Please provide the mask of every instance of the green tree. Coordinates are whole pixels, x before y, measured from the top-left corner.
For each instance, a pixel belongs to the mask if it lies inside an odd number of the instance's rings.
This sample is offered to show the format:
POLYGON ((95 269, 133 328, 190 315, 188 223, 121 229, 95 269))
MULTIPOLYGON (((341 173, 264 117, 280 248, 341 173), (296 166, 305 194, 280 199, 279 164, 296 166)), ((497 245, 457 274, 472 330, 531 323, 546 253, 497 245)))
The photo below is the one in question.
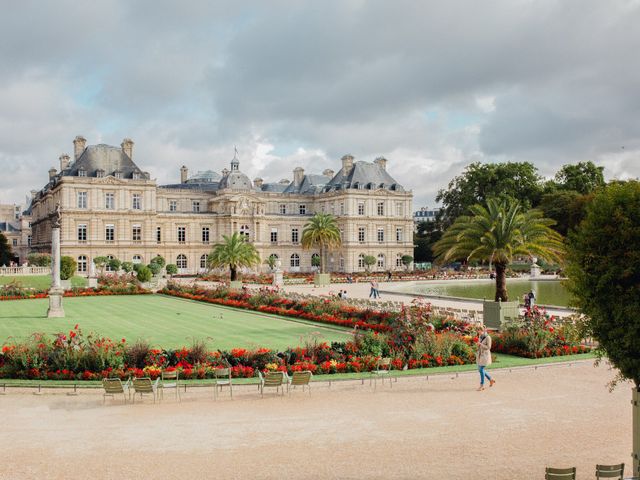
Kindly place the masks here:
POLYGON ((163 256, 158 255, 152 259, 150 263, 153 263, 159 265, 161 270, 166 264, 166 262, 163 256))
POLYGON ((260 264, 260 258, 253 244, 246 241, 244 236, 237 232, 229 236, 223 235, 223 242, 215 245, 208 259, 209 266, 215 268, 221 268, 219 267, 229 268, 231 281, 236 281, 238 269, 244 267, 252 267, 260 264))
POLYGON ((152 273, 152 275, 159 275, 162 270, 163 266, 156 262, 153 262, 153 261, 149 263, 148 267, 152 273))
POLYGON ((440 220, 437 220, 432 222, 420 222, 417 227, 417 231, 414 235, 414 260, 419 263, 428 262, 433 262, 434 258, 432 247, 441 238, 443 233, 440 220))
POLYGON ((107 264, 113 272, 117 272, 119 271, 121 266, 121 262, 118 258, 113 258, 108 260, 107 264))
POLYGON ((414 260, 414 258, 410 255, 403 255, 401 258, 401 260, 403 264, 408 271, 409 267, 414 260))
POLYGON ((103 274, 105 268, 109 262, 109 258, 105 256, 98 256, 93 259, 93 261, 94 265, 100 270, 100 274, 103 274))
POLYGON ((177 274, 178 271, 177 266, 176 264, 167 264, 166 267, 166 271, 169 276, 177 274))
POLYGON ((318 247, 320 255, 320 273, 325 273, 326 269, 326 256, 325 252, 334 248, 338 248, 341 244, 341 240, 340 231, 335 217, 330 214, 316 213, 305 226, 302 233, 302 244, 303 248, 308 249, 318 247))
POLYGON ((136 277, 138 281, 142 283, 147 282, 151 279, 152 275, 152 272, 150 268, 144 265, 140 264, 140 266, 137 270, 136 273, 136 277))
POLYGON ((0 266, 8 266, 12 260, 13 256, 11 248, 5 235, 0 232, 0 266))
POLYGON ((441 202, 443 207, 441 214, 444 227, 450 226, 457 217, 468 214, 470 207, 476 204, 483 204, 490 198, 511 198, 517 200, 525 209, 534 206, 538 203, 543 189, 542 178, 538 175, 537 168, 528 162, 487 163, 483 164, 478 162, 468 165, 463 173, 449 182, 447 189, 440 189, 435 201, 441 202))
POLYGON ((544 194, 538 208, 542 210, 545 216, 554 220, 556 224, 553 228, 565 237, 570 230, 574 229, 580 222, 584 218, 586 206, 592 198, 592 194, 584 195, 572 190, 559 190, 554 192, 544 194))
POLYGON ((77 263, 73 257, 67 256, 62 256, 60 260, 60 276, 61 280, 68 280, 72 278, 76 271, 77 267, 77 263))
POLYGON ((471 216, 460 216, 433 247, 438 260, 444 262, 462 259, 469 261, 490 261, 496 269, 496 286, 495 301, 509 301, 506 285, 506 269, 515 256, 535 256, 547 261, 560 262, 564 251, 562 236, 550 228, 554 220, 544 218, 541 211, 536 209, 524 210, 516 200, 488 199, 486 205, 475 205, 470 208, 471 216))
POLYGON ((122 270, 126 273, 129 273, 133 271, 134 269, 134 265, 132 262, 124 261, 123 261, 121 265, 122 270))
POLYGON ((554 182, 558 189, 568 191, 574 191, 580 194, 585 195, 592 193, 605 185, 604 174, 603 175, 604 167, 599 167, 590 161, 585 162, 580 162, 576 164, 569 164, 565 165, 556 173, 554 182))
POLYGON ((47 267, 51 266, 51 258, 50 254, 44 253, 30 253, 27 257, 28 264, 32 266, 43 267, 47 267))
MULTIPOLYGON (((587 317, 587 327, 590 334, 598 341, 598 354, 606 356, 619 371, 620 378, 631 380, 635 386, 634 401, 640 391, 640 322, 638 314, 640 310, 640 291, 638 287, 640 276, 640 183, 636 181, 612 183, 597 193, 587 207, 585 218, 576 230, 569 235, 567 250, 567 272, 569 279, 568 287, 574 298, 574 302, 587 317)), ((638 457, 640 450, 637 440, 640 436, 640 425, 635 421, 633 428, 634 472, 638 470, 638 457)))
POLYGON ((376 259, 374 256, 370 255, 365 255, 363 261, 366 271, 369 272, 372 266, 376 264, 376 259))

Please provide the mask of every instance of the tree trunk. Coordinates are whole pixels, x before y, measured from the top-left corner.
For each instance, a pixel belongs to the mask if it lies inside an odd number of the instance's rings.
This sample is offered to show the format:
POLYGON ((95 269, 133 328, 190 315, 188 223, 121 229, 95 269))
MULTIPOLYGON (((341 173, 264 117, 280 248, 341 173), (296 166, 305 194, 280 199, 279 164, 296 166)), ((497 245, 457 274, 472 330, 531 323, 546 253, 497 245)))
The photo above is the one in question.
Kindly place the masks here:
POLYGON ((232 281, 236 281, 237 279, 237 270, 234 266, 230 266, 231 280, 232 281))
POLYGON ((320 274, 325 273, 324 256, 324 246, 322 242, 321 242, 319 246, 320 264, 320 274))
POLYGON ((500 300, 504 302, 508 301, 508 295, 506 285, 506 269, 507 265, 502 263, 495 263, 496 275, 496 285, 495 300, 496 302, 500 300))

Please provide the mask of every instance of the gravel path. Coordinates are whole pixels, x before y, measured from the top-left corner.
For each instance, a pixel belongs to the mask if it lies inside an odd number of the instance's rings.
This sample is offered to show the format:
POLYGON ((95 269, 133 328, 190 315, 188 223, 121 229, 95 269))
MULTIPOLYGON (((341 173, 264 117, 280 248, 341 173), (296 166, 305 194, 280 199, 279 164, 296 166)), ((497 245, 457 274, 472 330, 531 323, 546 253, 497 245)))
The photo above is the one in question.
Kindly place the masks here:
POLYGON ((485 479, 517 479, 544 478, 544 466, 577 466, 579 479, 593 478, 595 463, 630 463, 631 439, 630 387, 622 384, 611 394, 605 385, 614 375, 604 364, 595 369, 591 361, 533 369, 495 370, 496 386, 477 393, 475 375, 401 378, 391 387, 353 381, 315 384, 311 395, 297 391, 283 399, 270 392, 261 399, 255 386, 237 386, 233 400, 224 395, 214 402, 211 387, 189 390, 179 404, 172 398, 155 405, 149 399, 131 406, 109 398, 104 406, 99 391, 82 392, 77 398, 51 392, 37 397, 27 390, 10 390, 0 400, 0 413, 3 419, 0 441, 0 478, 15 479, 45 478, 60 479, 144 478, 165 479, 215 478, 406 479, 412 478, 485 479))

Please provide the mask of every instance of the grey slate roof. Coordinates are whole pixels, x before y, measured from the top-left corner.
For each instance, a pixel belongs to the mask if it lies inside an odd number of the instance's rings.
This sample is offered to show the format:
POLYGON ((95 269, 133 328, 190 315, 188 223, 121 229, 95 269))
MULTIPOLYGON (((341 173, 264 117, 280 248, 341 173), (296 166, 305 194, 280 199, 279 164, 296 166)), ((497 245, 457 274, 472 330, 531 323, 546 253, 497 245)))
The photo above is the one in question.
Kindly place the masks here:
POLYGON ((16 232, 20 232, 20 228, 15 226, 15 225, 10 222, 0 222, 0 232, 7 232, 11 233, 16 232))
POLYGON ((148 179, 149 175, 141 170, 120 148, 103 144, 99 144, 86 147, 84 151, 76 161, 71 164, 68 168, 61 172, 63 176, 78 176, 79 170, 84 169, 87 177, 97 177, 97 170, 104 170, 104 176, 114 175, 117 171, 121 173, 121 178, 129 179, 133 178, 134 173, 139 174, 141 179, 148 179))
POLYGON ((288 185, 282 193, 310 194, 313 194, 322 192, 324 188, 332 178, 323 175, 313 174, 308 174, 303 177, 302 181, 299 185, 295 185, 293 182, 288 185))
POLYGON ((217 191, 219 187, 219 182, 204 182, 202 183, 183 183, 163 185, 159 186, 159 188, 172 189, 182 189, 204 191, 217 191))
POLYGON ((208 170, 204 171, 199 171, 188 179, 187 182, 189 184, 193 183, 196 184, 206 183, 219 182, 222 177, 220 174, 212 170, 208 170))
POLYGON ((390 190, 402 191, 404 189, 394 178, 390 176, 386 170, 379 165, 373 162, 355 161, 353 167, 350 172, 345 175, 342 169, 329 181, 324 191, 343 189, 375 189, 380 188, 390 190))

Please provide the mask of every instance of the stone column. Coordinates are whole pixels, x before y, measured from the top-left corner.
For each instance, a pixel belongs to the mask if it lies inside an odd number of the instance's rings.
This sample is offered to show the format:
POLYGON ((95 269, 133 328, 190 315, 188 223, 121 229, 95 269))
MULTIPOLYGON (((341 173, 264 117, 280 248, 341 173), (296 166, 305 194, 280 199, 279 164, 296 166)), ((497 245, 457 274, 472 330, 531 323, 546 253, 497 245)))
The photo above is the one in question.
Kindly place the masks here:
POLYGON ((51 259, 52 265, 51 269, 52 273, 52 285, 49 291, 49 306, 47 314, 47 318, 58 318, 65 317, 65 313, 63 308, 62 301, 64 291, 61 287, 60 274, 60 231, 61 223, 60 204, 58 203, 56 207, 56 212, 52 221, 52 230, 51 259))

